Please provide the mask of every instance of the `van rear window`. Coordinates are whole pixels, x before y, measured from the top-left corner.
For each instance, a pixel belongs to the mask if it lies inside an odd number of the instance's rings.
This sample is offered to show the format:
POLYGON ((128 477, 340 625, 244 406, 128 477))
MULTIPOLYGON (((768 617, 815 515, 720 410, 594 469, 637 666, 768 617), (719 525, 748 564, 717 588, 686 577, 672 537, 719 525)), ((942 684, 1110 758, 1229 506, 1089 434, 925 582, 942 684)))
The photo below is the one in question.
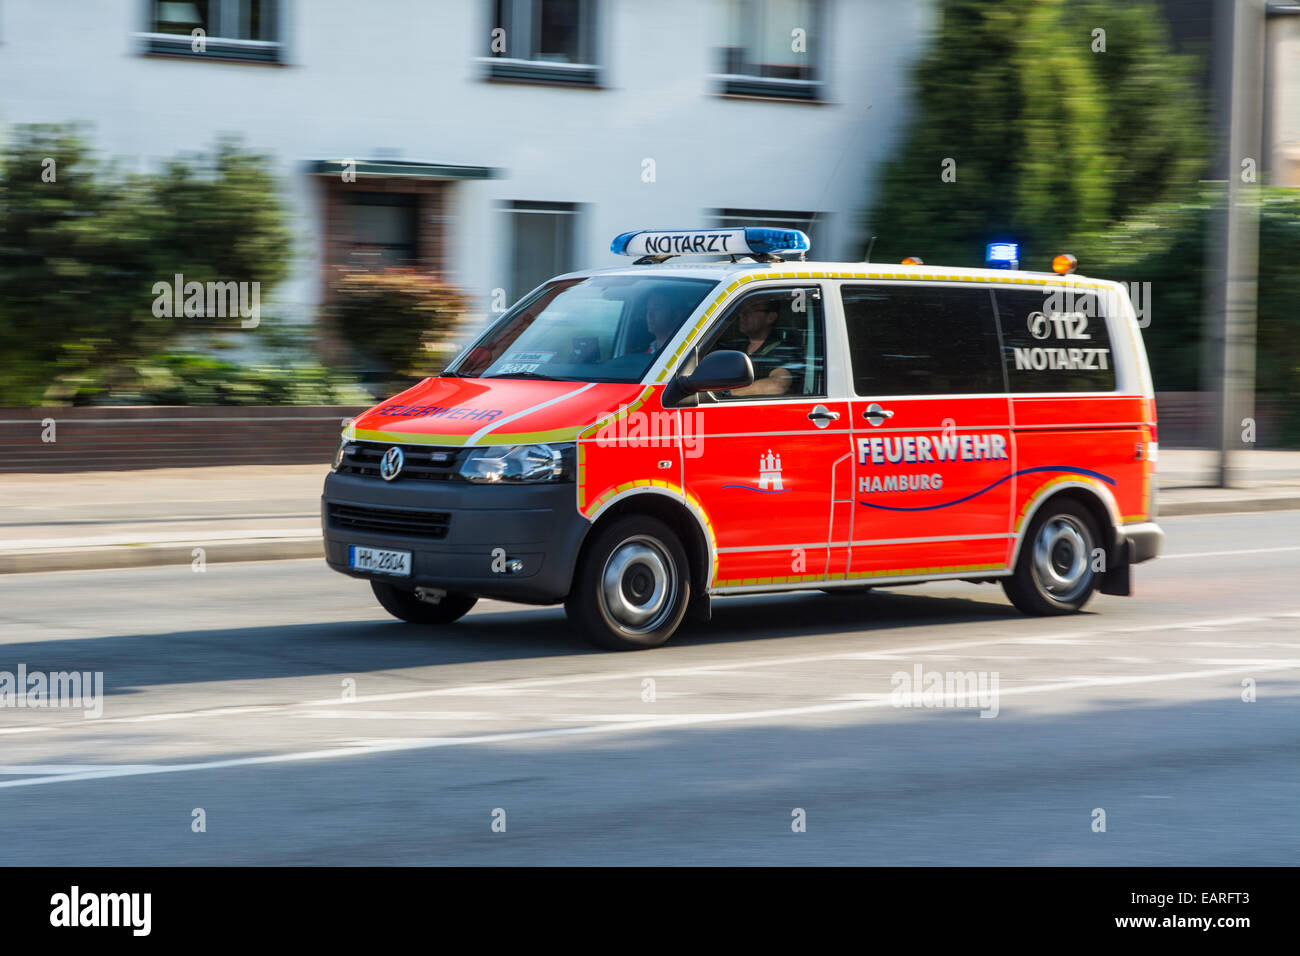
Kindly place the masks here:
POLYGON ((855 393, 862 396, 1004 393, 1005 387, 998 351, 998 340, 991 299, 987 289, 916 285, 843 285, 841 293, 850 346, 855 393))
POLYGON ((1090 291, 1047 286, 1040 290, 1018 289, 995 289, 994 293, 1003 340, 1003 355, 1011 393, 1052 392, 1110 392, 1116 388, 1113 356, 1101 297, 1090 291))

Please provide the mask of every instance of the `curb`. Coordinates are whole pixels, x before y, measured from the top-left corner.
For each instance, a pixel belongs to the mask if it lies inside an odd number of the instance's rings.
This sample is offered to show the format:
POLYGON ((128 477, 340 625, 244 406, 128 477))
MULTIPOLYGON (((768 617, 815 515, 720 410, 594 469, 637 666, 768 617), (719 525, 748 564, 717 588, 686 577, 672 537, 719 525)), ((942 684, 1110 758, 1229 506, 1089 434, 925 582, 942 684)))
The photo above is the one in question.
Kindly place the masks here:
POLYGON ((189 567, 195 559, 193 549, 202 547, 205 563, 220 563, 315 558, 324 559, 323 542, 321 536, 286 539, 244 539, 210 542, 197 541, 184 544, 165 544, 117 545, 78 549, 0 553, 0 574, 80 570, 106 570, 126 568, 170 566, 189 567))
POLYGON ((1163 499, 1159 500, 1157 520, 1164 517, 1282 511, 1300 509, 1300 496, 1286 496, 1282 497, 1225 499, 1209 500, 1205 499, 1169 502, 1163 499))

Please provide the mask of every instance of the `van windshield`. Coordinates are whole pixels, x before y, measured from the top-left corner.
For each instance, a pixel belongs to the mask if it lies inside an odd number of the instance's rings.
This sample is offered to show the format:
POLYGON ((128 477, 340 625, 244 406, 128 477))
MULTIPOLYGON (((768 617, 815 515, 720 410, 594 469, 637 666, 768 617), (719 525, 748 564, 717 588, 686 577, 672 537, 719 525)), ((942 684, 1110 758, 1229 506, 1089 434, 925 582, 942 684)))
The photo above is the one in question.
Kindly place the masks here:
POLYGON ((573 381, 634 383, 640 380, 681 326, 717 282, 711 279, 646 275, 642 276, 597 276, 553 281, 523 300, 488 329, 462 357, 441 374, 448 376, 483 378, 530 378, 573 381))

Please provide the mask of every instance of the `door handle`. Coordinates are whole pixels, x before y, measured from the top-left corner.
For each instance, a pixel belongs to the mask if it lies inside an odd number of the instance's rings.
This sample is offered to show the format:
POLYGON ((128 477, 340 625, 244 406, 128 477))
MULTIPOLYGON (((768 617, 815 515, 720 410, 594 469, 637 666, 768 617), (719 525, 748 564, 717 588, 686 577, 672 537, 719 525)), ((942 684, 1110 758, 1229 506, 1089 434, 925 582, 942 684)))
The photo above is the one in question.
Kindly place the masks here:
POLYGON ((813 410, 808 413, 807 417, 819 428, 826 428, 830 422, 840 419, 839 413, 831 411, 823 405, 819 404, 813 410))
POLYGON ((863 416, 872 426, 879 426, 887 419, 892 418, 895 413, 891 410, 883 409, 879 404, 874 402, 863 412, 863 416))

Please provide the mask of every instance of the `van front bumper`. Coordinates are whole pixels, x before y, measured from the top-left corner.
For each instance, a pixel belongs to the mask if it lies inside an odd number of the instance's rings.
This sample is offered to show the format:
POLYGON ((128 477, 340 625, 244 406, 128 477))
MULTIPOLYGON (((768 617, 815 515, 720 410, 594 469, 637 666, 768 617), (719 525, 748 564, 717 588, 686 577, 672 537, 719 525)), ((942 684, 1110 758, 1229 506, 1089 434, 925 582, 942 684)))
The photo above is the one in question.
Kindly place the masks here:
POLYGON ((380 580, 402 587, 428 587, 523 603, 557 603, 567 596, 582 543, 591 523, 577 512, 574 484, 488 485, 456 481, 384 481, 370 477, 331 473, 326 479, 320 506, 326 559, 330 567, 350 576, 380 580), (348 566, 351 545, 411 552, 411 575, 402 577, 359 570, 348 566), (522 565, 517 571, 507 570, 515 561, 522 565))

